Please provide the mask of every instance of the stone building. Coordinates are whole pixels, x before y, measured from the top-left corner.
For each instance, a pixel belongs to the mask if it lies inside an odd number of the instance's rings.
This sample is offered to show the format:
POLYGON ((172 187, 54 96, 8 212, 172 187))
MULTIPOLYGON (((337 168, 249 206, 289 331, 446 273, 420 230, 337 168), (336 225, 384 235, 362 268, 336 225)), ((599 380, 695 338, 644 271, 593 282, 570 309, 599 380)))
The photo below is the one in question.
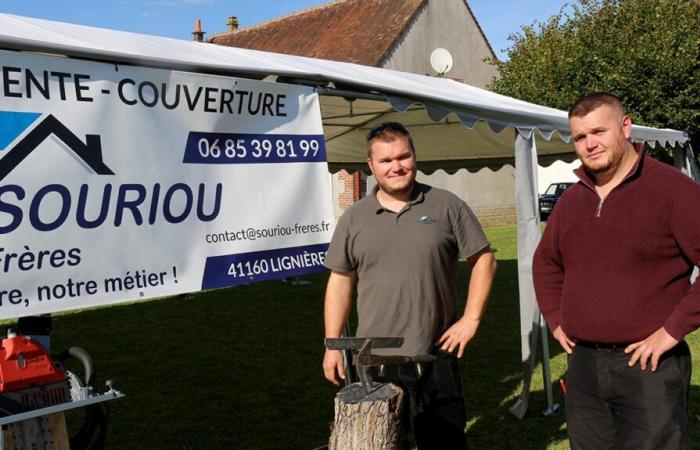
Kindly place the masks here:
MULTIPOLYGON (((237 17, 229 17, 227 31, 210 36, 206 41, 216 44, 361 64, 425 75, 444 76, 485 89, 498 71, 484 60, 496 57, 466 0, 339 0, 294 13, 246 28, 239 28, 237 17), (430 63, 430 55, 437 48, 447 49, 453 58, 453 67, 445 75, 436 73, 430 63)), ((441 170, 431 174, 418 174, 419 180, 451 190, 469 203, 485 226, 515 223, 514 169, 506 166, 497 171, 486 169, 473 173, 462 170, 450 175, 441 170)), ((334 175, 334 200, 337 214, 360 198, 373 183, 373 179, 358 172, 351 174, 342 171, 334 175)))

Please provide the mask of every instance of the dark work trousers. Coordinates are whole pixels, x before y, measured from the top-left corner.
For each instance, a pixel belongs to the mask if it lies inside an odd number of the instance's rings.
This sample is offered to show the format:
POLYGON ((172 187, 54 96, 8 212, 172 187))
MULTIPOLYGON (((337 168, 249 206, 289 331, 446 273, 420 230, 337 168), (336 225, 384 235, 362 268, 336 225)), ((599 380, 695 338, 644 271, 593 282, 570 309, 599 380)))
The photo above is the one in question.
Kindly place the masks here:
POLYGON ((384 376, 378 376, 376 369, 372 374, 374 381, 390 382, 400 386, 404 391, 404 405, 402 413, 402 427, 412 432, 419 450, 436 450, 467 449, 467 442, 465 433, 466 417, 457 357, 440 351, 436 362, 422 365, 423 371, 422 377, 418 377, 415 364, 386 365, 384 369, 384 376))
POLYGON ((691 369, 691 361, 688 345, 683 341, 662 356, 656 372, 650 371, 651 361, 643 372, 638 363, 632 367, 627 366, 632 354, 625 354, 623 349, 601 350, 577 344, 569 358, 569 365, 567 374, 566 415, 568 432, 572 450, 605 450, 609 449, 660 450, 690 449, 687 427, 688 398, 691 369))

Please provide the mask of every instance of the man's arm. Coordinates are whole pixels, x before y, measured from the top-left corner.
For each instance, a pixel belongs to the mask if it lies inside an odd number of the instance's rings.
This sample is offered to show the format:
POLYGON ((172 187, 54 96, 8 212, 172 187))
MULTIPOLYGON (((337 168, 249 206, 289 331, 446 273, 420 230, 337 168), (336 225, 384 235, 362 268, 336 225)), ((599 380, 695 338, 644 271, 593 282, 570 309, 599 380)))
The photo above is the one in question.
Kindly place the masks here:
MULTIPOLYGON (((697 328, 700 323, 700 277, 697 278, 684 297, 679 302, 661 327, 645 339, 632 344, 626 348, 625 352, 632 355, 628 364, 633 367, 638 361, 641 369, 645 370, 649 362, 652 371, 656 371, 661 356, 676 345, 690 332, 697 328)), ((700 186, 690 179, 683 177, 676 190, 671 211, 671 230, 675 239, 684 255, 697 266, 700 266, 700 217, 696 210, 696 205, 700 204, 700 186)))
POLYGON ((575 345, 574 341, 565 334, 560 325, 561 320, 560 315, 561 297, 564 279, 564 272, 558 247, 556 231, 559 226, 559 216, 564 206, 561 200, 550 217, 544 233, 533 256, 532 266, 534 287, 539 308, 551 330, 553 336, 560 344, 567 354, 571 354, 575 345))
POLYGON ((491 248, 488 246, 467 259, 472 267, 464 315, 442 334, 437 343, 444 350, 451 352, 456 348, 458 352, 457 356, 461 358, 468 343, 472 340, 476 333, 481 319, 484 313, 497 268, 497 264, 491 248))
MULTIPOLYGON (((324 306, 324 310, 325 338, 332 338, 340 337, 348 318, 352 301, 352 289, 355 277, 355 272, 342 273, 342 272, 331 271, 327 285, 324 306)), ((344 380, 345 376, 342 353, 338 350, 332 350, 326 349, 324 354, 323 367, 325 378, 338 386, 341 379, 344 380)))

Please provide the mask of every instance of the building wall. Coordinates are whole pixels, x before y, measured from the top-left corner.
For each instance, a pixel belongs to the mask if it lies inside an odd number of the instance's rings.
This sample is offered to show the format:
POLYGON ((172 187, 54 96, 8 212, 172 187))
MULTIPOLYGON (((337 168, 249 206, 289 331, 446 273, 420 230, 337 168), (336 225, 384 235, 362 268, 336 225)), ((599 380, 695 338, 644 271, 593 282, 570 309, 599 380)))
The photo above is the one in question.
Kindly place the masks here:
POLYGON ((471 173, 463 169, 450 175, 442 171, 437 171, 430 175, 419 173, 417 177, 418 181, 452 192, 467 202, 478 218, 483 227, 487 227, 511 225, 516 223, 515 188, 515 172, 513 166, 504 166, 496 172, 485 168, 476 173, 471 173))
POLYGON ((334 212, 336 218, 356 201, 364 195, 367 190, 366 175, 360 172, 350 173, 344 170, 342 170, 332 175, 333 202, 334 212), (356 183, 359 181, 359 193, 356 190, 356 183), (355 180, 358 176, 359 180, 355 180))
MULTIPOLYGON (((419 172, 416 178, 419 182, 447 190, 455 194, 465 201, 476 214, 482 226, 487 227, 512 225, 516 223, 516 216, 515 203, 510 198, 514 197, 515 183, 515 174, 513 166, 505 166, 494 172, 487 168, 483 169, 476 173, 470 173, 464 169, 452 174, 448 174, 440 170, 429 175, 419 172)), ((372 176, 367 176, 367 189, 370 193, 376 182, 372 176)))
MULTIPOLYGON (((436 75, 430 64, 430 55, 435 48, 446 48, 452 55, 454 63, 453 67, 445 76, 461 80, 468 84, 486 89, 497 72, 496 68, 486 63, 484 59, 492 56, 490 49, 475 20, 462 0, 429 0, 426 7, 420 12, 393 52, 388 57, 382 67, 392 69, 427 75, 436 75)), ((419 174, 418 180, 434 186, 451 191, 467 202, 475 212, 484 226, 510 225, 516 223, 514 169, 508 165, 496 172, 486 169, 473 173, 463 170, 451 175, 440 170, 430 175, 419 174)), ((373 183, 368 180, 368 187, 373 183)))
MULTIPOLYGON (((439 170, 429 175, 418 172, 417 181, 451 191, 467 202, 485 227, 512 225, 516 223, 516 208, 514 200, 515 182, 515 169, 511 166, 507 165, 494 172, 487 168, 483 169, 476 173, 470 173, 465 170, 461 170, 451 175, 439 170)), ((546 167, 538 166, 538 193, 542 195, 551 183, 566 182, 575 182, 579 179, 574 175, 573 170, 580 166, 580 162, 576 160, 570 164, 560 160, 546 167)), ((352 191, 354 184, 353 176, 343 170, 333 175, 333 186, 335 202, 334 211, 337 218, 348 207, 353 203, 354 192, 352 191)), ((363 187, 366 186, 366 192, 370 192, 376 183, 372 176, 367 177, 363 175, 363 187)))
POLYGON ((381 67, 426 75, 436 75, 430 64, 430 55, 435 48, 445 48, 453 55, 454 67, 444 76, 464 81, 468 84, 482 88, 486 88, 497 73, 497 69, 482 60, 492 56, 490 49, 476 22, 469 11, 463 0, 429 0, 427 5, 417 16, 412 26, 381 67))
MULTIPOLYGON (((486 63, 484 59, 493 55, 475 20, 462 0, 429 0, 426 6, 417 16, 414 22, 382 65, 385 68, 427 75, 436 75, 429 62, 431 52, 438 47, 447 49, 453 56, 454 66, 445 76, 460 80, 477 87, 486 88, 497 73, 494 67, 486 63)), ((514 169, 510 166, 505 166, 496 172, 486 169, 473 173, 461 170, 452 175, 440 170, 430 175, 418 174, 419 181, 451 191, 467 202, 479 218, 483 226, 501 226, 516 223, 514 169)), ((336 173, 334 187, 339 190, 334 193, 337 213, 344 210, 343 189, 349 186, 340 179, 344 176, 336 173)), ((374 182, 373 177, 367 177, 367 192, 371 192, 374 182)))
POLYGON ((347 201, 348 197, 353 195, 352 188, 352 184, 349 182, 352 178, 345 170, 332 174, 332 197, 334 214, 336 219, 353 203, 347 201))

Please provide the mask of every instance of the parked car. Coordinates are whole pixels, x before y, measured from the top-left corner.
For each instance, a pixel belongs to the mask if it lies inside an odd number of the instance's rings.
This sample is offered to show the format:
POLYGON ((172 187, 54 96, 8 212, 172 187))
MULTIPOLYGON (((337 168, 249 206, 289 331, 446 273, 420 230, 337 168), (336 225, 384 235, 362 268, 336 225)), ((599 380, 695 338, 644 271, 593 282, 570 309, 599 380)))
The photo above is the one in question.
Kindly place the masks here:
POLYGON ((569 182, 562 182, 558 183, 552 183, 547 189, 539 198, 539 207, 540 217, 542 221, 546 221, 553 210, 557 202, 566 189, 567 189, 575 183, 569 182))

